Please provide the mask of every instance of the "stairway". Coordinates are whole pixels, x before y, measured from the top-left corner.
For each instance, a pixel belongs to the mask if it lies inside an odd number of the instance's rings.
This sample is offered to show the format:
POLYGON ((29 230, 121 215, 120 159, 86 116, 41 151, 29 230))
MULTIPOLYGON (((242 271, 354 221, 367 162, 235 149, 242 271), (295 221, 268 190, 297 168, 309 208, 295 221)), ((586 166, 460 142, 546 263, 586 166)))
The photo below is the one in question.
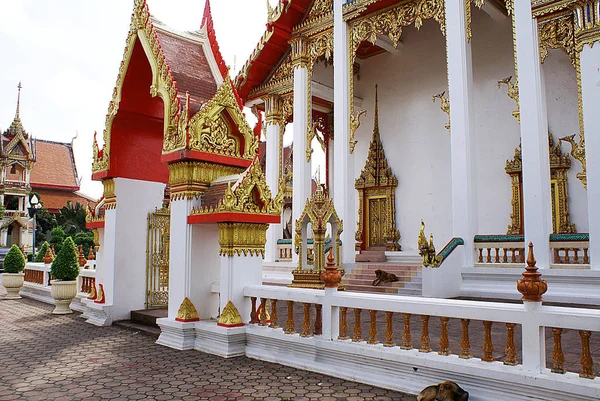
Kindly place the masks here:
POLYGON ((131 311, 131 320, 118 321, 114 322, 114 325, 120 327, 142 334, 157 338, 160 334, 161 331, 159 327, 156 323, 156 319, 168 316, 168 311, 166 307, 164 308, 155 308, 144 310, 131 311))
POLYGON ((359 263, 356 269, 355 269, 343 279, 342 283, 345 287, 347 291, 352 291, 372 293, 380 293, 419 296, 422 294, 422 285, 421 266, 411 265, 407 265, 400 263, 359 263), (383 270, 386 272, 395 274, 401 281, 395 282, 382 282, 377 286, 372 285, 373 280, 376 278, 375 271, 379 269, 383 270))

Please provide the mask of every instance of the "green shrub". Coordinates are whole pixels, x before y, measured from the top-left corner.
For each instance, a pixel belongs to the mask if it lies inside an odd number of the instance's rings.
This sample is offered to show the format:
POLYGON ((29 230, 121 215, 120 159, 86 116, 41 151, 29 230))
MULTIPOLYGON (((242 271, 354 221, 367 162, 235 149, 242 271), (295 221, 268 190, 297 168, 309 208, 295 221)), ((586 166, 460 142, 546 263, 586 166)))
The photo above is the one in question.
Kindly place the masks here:
POLYGON ((50 272, 52 276, 54 276, 56 280, 65 281, 69 281, 76 280, 79 274, 78 253, 71 237, 67 237, 64 241, 56 257, 52 263, 50 272))
POLYGON ((48 242, 44 242, 42 245, 35 258, 35 262, 40 263, 45 261, 43 259, 49 246, 48 242))
POLYGON ((74 242, 77 247, 82 246, 84 255, 87 257, 90 247, 94 248, 94 235, 91 231, 89 232, 78 232, 73 238, 74 242))
POLYGON ((57 255, 60 251, 61 248, 64 241, 67 236, 65 232, 62 227, 57 227, 53 229, 52 228, 49 244, 53 246, 54 246, 54 250, 57 255))
POLYGON ((12 245, 9 251, 6 255, 3 264, 3 266, 5 273, 19 273, 23 271, 25 267, 26 262, 25 257, 17 245, 12 245))

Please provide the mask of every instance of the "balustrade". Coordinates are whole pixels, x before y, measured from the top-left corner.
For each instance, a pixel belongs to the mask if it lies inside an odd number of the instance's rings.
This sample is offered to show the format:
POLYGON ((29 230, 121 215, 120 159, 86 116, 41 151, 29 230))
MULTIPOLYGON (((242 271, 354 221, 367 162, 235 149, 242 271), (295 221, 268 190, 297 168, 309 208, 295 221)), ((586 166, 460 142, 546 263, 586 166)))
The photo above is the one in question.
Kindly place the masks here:
POLYGON ((477 262, 476 266, 487 267, 522 267, 525 260, 524 255, 524 243, 517 243, 508 242, 504 243, 476 243, 474 244, 477 254, 477 262))
POLYGON ((552 250, 553 258, 553 262, 550 268, 558 268, 562 269, 569 268, 578 268, 589 269, 590 265, 590 257, 588 252, 589 242, 584 242, 580 243, 574 242, 569 243, 567 242, 551 242, 550 246, 552 250))

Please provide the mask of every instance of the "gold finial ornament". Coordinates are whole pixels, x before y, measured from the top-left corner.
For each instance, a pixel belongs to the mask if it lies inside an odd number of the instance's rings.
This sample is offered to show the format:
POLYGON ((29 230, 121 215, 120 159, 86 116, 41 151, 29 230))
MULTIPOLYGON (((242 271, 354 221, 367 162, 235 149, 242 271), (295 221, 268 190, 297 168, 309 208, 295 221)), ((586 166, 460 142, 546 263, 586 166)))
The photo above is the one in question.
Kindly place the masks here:
POLYGON ((337 288, 342 278, 342 273, 336 268, 333 252, 333 247, 331 247, 328 255, 327 262, 325 269, 325 272, 321 272, 321 279, 324 283, 325 288, 337 288))
POLYGON ((47 246, 45 255, 43 258, 44 263, 47 264, 48 264, 52 263, 53 259, 52 251, 50 246, 47 246))
POLYGON ((419 254, 424 258, 422 263, 423 267, 439 267, 442 261, 441 256, 437 255, 436 256, 436 252, 433 240, 433 234, 430 234, 429 241, 427 239, 424 232, 425 228, 424 220, 421 220, 421 228, 418 236, 418 240, 419 254))
POLYGON ((181 304, 176 316, 175 320, 181 322, 194 322, 200 320, 197 311, 195 307, 188 297, 185 297, 181 304))
POLYGON ((445 91, 442 92, 432 96, 432 100, 435 104, 435 99, 440 99, 441 103, 441 108, 440 106, 441 111, 442 111, 448 115, 448 121, 446 125, 444 126, 448 131, 450 134, 450 126, 451 128, 450 121, 450 106, 449 101, 447 96, 445 96, 445 91))
POLYGON ((95 260, 95 257, 92 246, 91 247, 90 245, 88 254, 87 259, 90 260, 95 260))
POLYGON ((80 267, 84 267, 87 261, 83 252, 83 250, 82 245, 80 245, 78 251, 78 262, 80 267))
POLYGON ((575 176, 582 181, 585 189, 587 189, 586 159, 585 148, 585 139, 581 134, 579 142, 575 142, 574 137, 576 135, 564 136, 566 137, 559 138, 560 141, 568 142, 571 146, 571 156, 582 164, 582 171, 575 176))
POLYGON ((240 314, 238 310, 230 299, 226 305, 223 310, 217 324, 219 326, 230 328, 233 327, 239 327, 244 325, 240 314))
POLYGON ((517 281, 517 289, 523 296, 521 300, 531 302, 542 302, 542 296, 547 290, 547 284, 546 280, 541 280, 541 273, 538 272, 538 268, 535 266, 536 262, 533 249, 534 247, 531 241, 528 246, 529 248, 527 260, 527 265, 525 269, 526 271, 522 273, 523 279, 517 281))
POLYGON ((497 82, 497 88, 501 88, 502 84, 507 86, 507 94, 509 98, 513 99, 516 103, 517 109, 512 112, 512 116, 516 118, 518 123, 520 124, 520 109, 519 94, 518 81, 513 84, 512 81, 512 76, 502 79, 497 82))

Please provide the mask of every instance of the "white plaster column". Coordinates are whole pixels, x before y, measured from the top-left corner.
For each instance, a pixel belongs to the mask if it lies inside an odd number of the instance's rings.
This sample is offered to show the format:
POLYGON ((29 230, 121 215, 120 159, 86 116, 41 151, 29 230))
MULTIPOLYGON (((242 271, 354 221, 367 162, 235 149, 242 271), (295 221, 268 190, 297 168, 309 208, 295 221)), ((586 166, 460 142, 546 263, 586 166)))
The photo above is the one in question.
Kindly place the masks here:
POLYGON ((583 117, 585 136, 586 163, 589 231, 590 237, 589 250, 591 257, 591 270, 600 270, 600 209, 597 205, 600 205, 600 134, 600 113, 598 113, 598 105, 600 105, 600 58, 600 47, 597 43, 594 47, 585 44, 580 54, 581 77, 583 108, 583 117))
MULTIPOLYGON (((266 181, 274 197, 278 191, 280 176, 281 155, 279 146, 280 140, 282 119, 281 106, 281 101, 279 96, 272 95, 265 98, 266 142, 266 181)), ((267 234, 267 241, 265 247, 265 262, 275 262, 279 257, 277 250, 277 241, 283 236, 281 223, 277 224, 270 224, 267 234)))
POLYGON ((333 134, 330 133, 328 143, 327 151, 328 175, 327 179, 328 183, 329 197, 333 197, 335 189, 335 166, 334 143, 334 139, 333 134))
POLYGON ((474 257, 473 240, 477 230, 477 197, 474 174, 474 142, 475 136, 472 131, 472 110, 471 101, 473 81, 472 76, 472 66, 471 45, 467 37, 465 15, 465 2, 446 0, 446 19, 447 23, 446 36, 448 77, 451 127, 451 165, 452 187, 452 214, 453 236, 463 238, 465 250, 462 264, 455 267, 474 267, 474 257))
POLYGON ((545 92, 540 61, 537 21, 532 18, 531 2, 514 0, 514 8, 519 94, 521 130, 523 193, 525 243, 533 242, 536 249, 537 265, 542 269, 548 269, 550 265, 549 236, 552 232, 551 209, 549 150, 545 92))
MULTIPOLYGON (((292 215, 293 224, 292 239, 294 236, 296 221, 300 216, 311 193, 311 184, 310 163, 306 161, 306 157, 308 121, 309 112, 312 116, 312 105, 307 96, 308 80, 308 62, 307 45, 305 39, 301 38, 297 38, 290 43, 292 48, 292 54, 294 66, 294 90, 293 135, 293 192, 292 215)), ((293 261, 295 264, 298 260, 298 255, 294 252, 292 252, 293 261)))
POLYGON ((357 214, 356 201, 357 195, 354 185, 354 155, 349 153, 350 128, 350 81, 348 47, 348 32, 347 25, 343 20, 342 8, 346 0, 334 0, 334 125, 335 139, 333 144, 335 161, 337 165, 334 171, 334 183, 333 200, 337 211, 344 224, 344 230, 341 234, 342 248, 342 264, 355 263, 355 237, 357 214))
POLYGON ((244 296, 243 291, 246 286, 262 285, 262 265, 263 261, 261 255, 239 255, 235 254, 221 257, 220 286, 220 311, 222 312, 229 300, 233 303, 238 310, 244 323, 248 323, 250 319, 251 305, 244 296))
POLYGON ((179 308, 185 297, 191 298, 192 258, 192 226, 188 224, 187 219, 193 207, 193 200, 184 198, 171 201, 170 230, 169 269, 169 291, 168 314, 168 319, 175 319, 179 308))

